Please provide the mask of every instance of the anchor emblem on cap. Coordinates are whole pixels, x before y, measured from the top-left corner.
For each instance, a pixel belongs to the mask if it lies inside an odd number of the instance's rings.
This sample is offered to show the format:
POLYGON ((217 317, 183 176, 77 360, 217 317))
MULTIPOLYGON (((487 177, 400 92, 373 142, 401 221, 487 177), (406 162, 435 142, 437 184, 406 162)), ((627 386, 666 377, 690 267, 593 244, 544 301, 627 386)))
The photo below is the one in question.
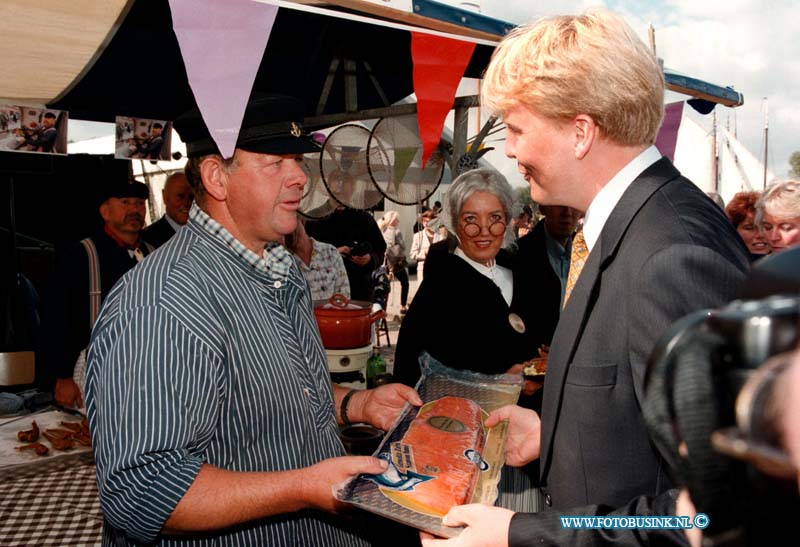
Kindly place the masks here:
POLYGON ((302 133, 300 126, 296 123, 295 122, 291 122, 291 128, 290 132, 292 136, 296 137, 300 137, 302 133))

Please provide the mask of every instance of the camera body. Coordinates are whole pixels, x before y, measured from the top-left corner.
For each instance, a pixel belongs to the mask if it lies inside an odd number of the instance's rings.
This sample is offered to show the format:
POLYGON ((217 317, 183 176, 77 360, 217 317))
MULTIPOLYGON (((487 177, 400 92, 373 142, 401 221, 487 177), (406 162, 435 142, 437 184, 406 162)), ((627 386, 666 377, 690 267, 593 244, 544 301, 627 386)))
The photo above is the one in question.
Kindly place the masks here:
MULTIPOLYGON (((800 247, 766 259, 754 268, 740 292, 741 298, 720 309, 695 312, 675 323, 657 343, 648 363, 642 411, 655 444, 670 467, 676 484, 687 488, 696 509, 710 516, 710 527, 704 531, 704 545, 745 545, 766 544, 764 521, 782 522, 779 517, 786 516, 791 523, 791 515, 800 512, 796 473, 785 454, 780 436, 780 408, 772 394, 772 388, 780 384, 779 372, 773 361, 798 348, 800 338, 800 247)), ((775 526, 776 540, 785 530, 775 526)))
POLYGON ((365 241, 355 241, 347 245, 351 248, 350 255, 353 256, 363 256, 368 254, 372 252, 372 247, 370 243, 365 241))

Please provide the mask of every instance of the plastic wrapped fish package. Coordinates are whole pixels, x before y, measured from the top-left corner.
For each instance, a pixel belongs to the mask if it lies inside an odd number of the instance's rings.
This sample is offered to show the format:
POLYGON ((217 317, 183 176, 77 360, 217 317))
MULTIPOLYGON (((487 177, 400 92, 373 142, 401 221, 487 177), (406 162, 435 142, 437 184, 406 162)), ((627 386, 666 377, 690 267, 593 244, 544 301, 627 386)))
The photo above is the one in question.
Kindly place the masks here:
POLYGON ((420 358, 422 375, 416 387, 424 403, 418 408, 407 405, 373 455, 389 462, 388 469, 380 475, 362 474, 342 484, 336 491, 337 498, 366 510, 443 537, 454 537, 461 529, 441 525, 442 518, 452 506, 470 503, 494 504, 497 497, 508 423, 503 422, 487 429, 483 423, 492 410, 517 402, 523 383, 520 375, 489 375, 447 368, 424 352, 420 358))

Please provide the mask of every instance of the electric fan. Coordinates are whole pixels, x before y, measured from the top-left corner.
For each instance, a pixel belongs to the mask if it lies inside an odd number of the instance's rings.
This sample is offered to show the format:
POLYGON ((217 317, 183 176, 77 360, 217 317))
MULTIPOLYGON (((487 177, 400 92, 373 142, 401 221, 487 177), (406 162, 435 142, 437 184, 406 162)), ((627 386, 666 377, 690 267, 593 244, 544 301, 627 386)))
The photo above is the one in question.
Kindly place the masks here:
POLYGON ((373 183, 367 165, 367 154, 370 131, 363 126, 355 124, 347 124, 337 128, 329 134, 323 146, 319 161, 319 169, 325 187, 328 193, 335 201, 344 206, 356 209, 370 209, 379 203, 383 196, 373 183))
POLYGON ((438 148, 432 152, 426 165, 422 165, 423 146, 419 136, 416 115, 380 119, 369 136, 367 163, 372 181, 384 196, 396 204, 411 205, 419 203, 431 196, 441 182, 445 165, 445 157, 438 148))

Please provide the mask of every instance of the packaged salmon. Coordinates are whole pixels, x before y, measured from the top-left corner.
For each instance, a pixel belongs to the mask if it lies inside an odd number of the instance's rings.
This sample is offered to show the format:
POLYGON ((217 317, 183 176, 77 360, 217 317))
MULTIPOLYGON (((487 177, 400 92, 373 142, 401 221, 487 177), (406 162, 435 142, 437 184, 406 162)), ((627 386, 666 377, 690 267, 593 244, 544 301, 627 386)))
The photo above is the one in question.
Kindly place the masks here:
POLYGON ((520 375, 488 375, 446 367, 428 355, 420 356, 422 375, 416 387, 424 403, 419 409, 407 405, 373 455, 389 462, 388 470, 379 475, 362 474, 340 486, 336 492, 337 498, 366 510, 443 537, 454 537, 461 529, 442 526, 441 519, 453 506, 470 503, 494 504, 498 494, 498 485, 503 464, 507 426, 505 422, 488 429, 483 424, 492 410, 517 402, 523 383, 520 375))

